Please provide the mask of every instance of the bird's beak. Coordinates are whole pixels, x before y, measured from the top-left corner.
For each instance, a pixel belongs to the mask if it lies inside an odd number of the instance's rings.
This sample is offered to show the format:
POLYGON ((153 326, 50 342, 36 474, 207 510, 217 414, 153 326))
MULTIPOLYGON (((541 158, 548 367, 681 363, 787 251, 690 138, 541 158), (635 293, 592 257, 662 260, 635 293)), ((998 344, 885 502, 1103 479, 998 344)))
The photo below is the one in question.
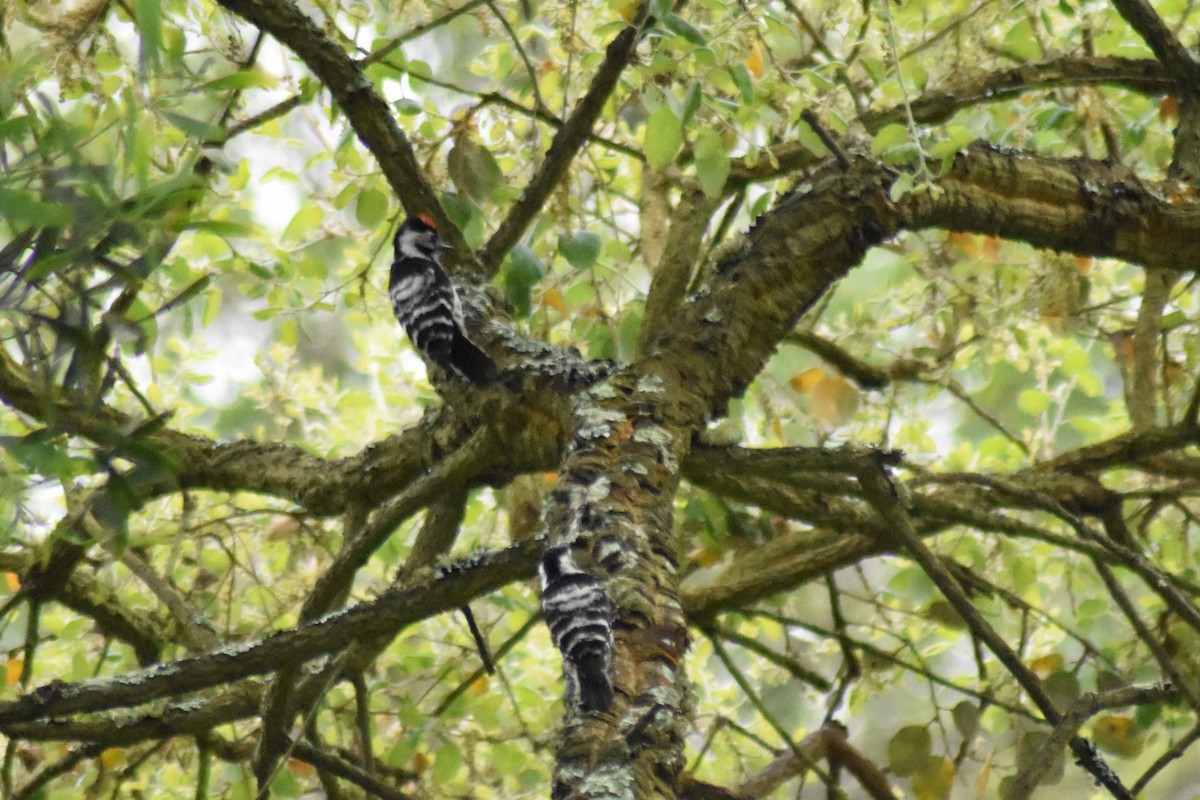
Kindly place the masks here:
POLYGON ((452 251, 456 249, 453 245, 443 242, 438 242, 438 249, 442 251, 452 251))

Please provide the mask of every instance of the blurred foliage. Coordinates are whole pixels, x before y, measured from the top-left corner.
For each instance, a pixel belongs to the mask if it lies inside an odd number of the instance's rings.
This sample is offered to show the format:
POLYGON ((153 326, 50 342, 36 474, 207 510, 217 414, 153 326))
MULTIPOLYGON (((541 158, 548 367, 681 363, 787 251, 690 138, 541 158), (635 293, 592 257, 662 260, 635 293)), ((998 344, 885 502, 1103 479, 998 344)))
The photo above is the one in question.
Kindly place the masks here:
MULTIPOLYGON (((345 456, 415 422, 437 398, 390 315, 383 284, 399 204, 338 109, 292 55, 210 2, 9 3, 0 12, 0 347, 42 393, 45 415, 0 415, 0 536, 5 554, 45 556, 58 521, 105 485, 126 534, 89 551, 94 577, 126 605, 168 624, 159 600, 130 569, 123 554, 136 551, 227 641, 253 640, 295 622, 297 605, 341 545, 341 521, 310 518, 272 497, 193 490, 138 507, 121 495, 167 470, 144 436, 158 424, 222 439, 288 440, 322 456, 345 456), (61 402, 85 416, 103 404, 128 414, 131 425, 100 442, 75 435, 54 409, 61 402)), ((1150 53, 1106 3, 816 3, 699 1, 663 8, 586 149, 495 279, 518 327, 594 358, 632 358, 642 318, 651 272, 639 226, 643 183, 656 171, 724 199, 732 232, 743 230, 797 179, 780 174, 723 195, 730 167, 772 163, 782 142, 826 152, 800 113, 813 108, 834 135, 856 137, 892 164, 923 158, 934 176, 973 138, 1058 156, 1106 157, 1109 140, 1138 174, 1157 180, 1170 160, 1171 110, 1158 99, 1111 86, 1060 86, 964 107, 943 124, 862 129, 858 116, 1015 64, 1084 53, 1145 59, 1150 53)), ((867 390, 799 342, 787 341, 714 434, 753 447, 869 442, 904 450, 911 462, 935 472, 1006 473, 1128 429, 1129 340, 1143 292, 1143 272, 1123 263, 1041 252, 1019 242, 929 230, 879 246, 800 325, 876 368, 913 359, 912 377, 867 390)), ((740 664, 797 741, 820 724, 830 703, 858 746, 916 798, 993 796, 1046 735, 1010 708, 1021 701, 1016 683, 979 663, 960 622, 919 569, 900 557, 878 557, 788 593, 727 624, 846 688, 836 696, 740 649, 740 664), (964 696, 929 675, 983 692, 964 696)), ((391 105, 451 216, 474 247, 482 244, 534 172, 560 121, 578 100, 633 3, 475 5, 461 16, 442 3, 316 3, 305 6, 350 53, 372 56, 366 74, 391 105), (398 44, 396 37, 446 15, 452 18, 398 44)), ((560 678, 545 630, 536 626, 490 676, 474 677, 479 658, 462 618, 450 615, 405 631, 368 676, 379 771, 424 797, 544 797, 561 706, 544 699, 560 678)), ((945 536, 942 553, 997 584, 974 598, 981 611, 1060 698, 1162 677, 1087 565, 1051 542, 1015 541, 964 528, 945 536)), ((731 786, 766 765, 784 745, 699 636, 689 658, 698 699, 694 766, 698 778, 731 786)), ((4 699, 53 679, 73 681, 136 669, 135 654, 59 604, 41 608, 35 663, 23 661, 28 607, 13 603, 0 621, 0 650, 8 654, 4 699)), ((50 797, 193 797, 199 761, 192 746, 113 748, 53 784, 50 797)), ((676 520, 691 569, 701 569, 801 526, 685 485, 676 520)), ((1131 525, 1162 569, 1195 581, 1193 498, 1162 495, 1130 474, 1131 525)), ((1195 289, 1183 280, 1170 290, 1160 331, 1160 422, 1176 421, 1200 364, 1195 289)), ((1092 734, 1103 751, 1143 770, 1194 723, 1183 709, 1157 707, 1096 717, 1092 734)), ((503 545, 517 504, 512 489, 473 495, 456 551, 503 545)), ((512 585, 472 609, 493 649, 518 633, 538 604, 531 586, 512 585)), ((356 579, 355 597, 372 597, 392 580, 420 521, 405 523, 356 579)), ((1192 638, 1149 592, 1135 596, 1193 682, 1200 671, 1192 638)), ((315 721, 326 744, 355 746, 354 693, 333 686, 315 721)), ((64 743, 8 743, 6 789, 69 751, 64 743)), ((211 765, 209 797, 253 797, 249 768, 237 761, 211 765)), ((310 767, 292 760, 273 784, 276 798, 311 796, 321 785, 310 767)), ((1069 768, 1050 772, 1073 797, 1094 792, 1086 775, 1069 768)), ((1179 30, 1195 27, 1192 5, 1166 2, 1159 9, 1179 30)), ((1185 760, 1162 783, 1197 780, 1185 760)), ((230 725, 229 739, 251 741, 253 725, 230 725)), ((10 571, 0 603, 19 589, 10 571)))

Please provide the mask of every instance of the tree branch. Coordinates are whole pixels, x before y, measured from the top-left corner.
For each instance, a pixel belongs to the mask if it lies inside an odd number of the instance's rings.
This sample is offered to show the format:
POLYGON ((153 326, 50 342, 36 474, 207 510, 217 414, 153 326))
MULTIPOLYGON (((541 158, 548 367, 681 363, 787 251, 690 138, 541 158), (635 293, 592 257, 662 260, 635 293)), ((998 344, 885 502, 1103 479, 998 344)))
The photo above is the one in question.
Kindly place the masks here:
MULTIPOLYGON (((903 511, 891 480, 881 468, 863 470, 859 477, 867 497, 905 549, 911 554, 968 626, 974 636, 985 644, 1018 682, 1048 722, 1057 726, 1063 717, 1035 674, 1028 668, 975 607, 958 582, 923 543, 903 511)), ((1134 800, 1117 775, 1099 758, 1090 742, 1078 736, 1070 736, 1070 745, 1080 764, 1118 800, 1134 800)))
POLYGON ((1146 0, 1114 0, 1113 4, 1124 19, 1143 39, 1174 78, 1181 91, 1193 93, 1200 89, 1200 65, 1176 37, 1146 0))
POLYGON ((220 4, 273 36, 297 55, 329 91, 366 148, 374 154, 388 182, 409 214, 426 213, 436 221, 443 236, 461 252, 465 247, 460 233, 447 217, 417 161, 409 141, 397 124, 386 102, 376 93, 356 62, 314 22, 289 0, 219 0, 220 4))
POLYGON ((642 3, 633 20, 608 46, 605 59, 598 69, 587 92, 554 136, 545 158, 518 200, 479 253, 479 259, 488 273, 494 273, 509 250, 514 246, 564 175, 592 131, 596 120, 616 86, 621 73, 632 59, 646 24, 649 4, 642 3))
POLYGON ((357 638, 380 636, 431 616, 460 607, 469 599, 530 575, 540 540, 471 557, 446 568, 422 582, 407 588, 390 590, 375 600, 323 618, 302 627, 277 633, 255 644, 230 646, 202 656, 185 659, 111 679, 101 679, 74 684, 53 681, 13 701, 0 703, 0 725, 80 712, 132 706, 163 697, 192 692, 258 674, 270 673, 286 665, 307 662, 341 649, 357 638))
MULTIPOLYGON (((1172 91, 1177 79, 1165 71, 1158 62, 1150 60, 1136 60, 1113 57, 1066 57, 1038 63, 1023 64, 1016 67, 975 76, 943 88, 927 91, 910 102, 914 121, 923 124, 943 123, 960 110, 977 106, 981 103, 1009 100, 1028 92, 1065 86, 1110 85, 1149 95, 1161 95, 1172 91)), ((903 107, 899 106, 879 111, 869 111, 859 116, 859 121, 869 133, 875 133, 887 124, 904 122, 906 115, 903 107)))

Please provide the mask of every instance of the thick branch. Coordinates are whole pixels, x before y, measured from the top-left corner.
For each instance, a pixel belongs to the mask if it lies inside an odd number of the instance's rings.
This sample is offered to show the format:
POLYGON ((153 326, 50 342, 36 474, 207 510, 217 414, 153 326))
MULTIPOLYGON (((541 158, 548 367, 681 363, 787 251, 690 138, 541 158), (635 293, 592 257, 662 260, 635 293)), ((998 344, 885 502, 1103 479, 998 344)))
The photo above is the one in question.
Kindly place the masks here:
POLYGON ((544 519, 552 542, 579 546, 590 554, 585 564, 605 582, 614 610, 615 641, 612 663, 616 699, 610 713, 601 715, 572 711, 559 746, 553 797, 609 798, 615 785, 640 798, 673 798, 682 766, 687 701, 682 659, 687 641, 686 619, 679 599, 673 521, 673 502, 679 475, 678 466, 687 449, 692 431, 673 418, 672 395, 660 378, 628 370, 580 396, 575 412, 576 424, 556 487, 547 500, 544 519))
MULTIPOLYGON (((366 447, 358 454, 340 459, 325 459, 293 444, 247 440, 220 443, 202 436, 176 431, 165 425, 166 419, 139 420, 104 404, 81 408, 65 395, 43 396, 35 382, 0 350, 0 401, 31 417, 125 455, 127 450, 154 452, 171 471, 146 477, 134 487, 142 500, 186 488, 257 492, 290 500, 316 516, 342 513, 350 501, 374 505, 391 497, 463 444, 480 421, 469 421, 448 408, 429 413, 419 424, 366 447)), ((505 421, 507 464, 516 474, 553 465, 557 449, 557 430, 543 416, 531 421, 528 414, 510 414, 505 421)))
POLYGON ((830 162, 805 182, 804 191, 788 196, 747 234, 743 248, 720 263, 707 289, 687 299, 645 364, 645 372, 664 375, 684 400, 680 411, 692 426, 723 410, 725 402, 743 391, 799 317, 835 281, 860 262, 866 250, 902 230, 939 227, 1020 238, 1037 246, 1089 255, 1115 257, 1172 270, 1190 270, 1200 258, 1200 203, 1163 186, 1147 185, 1123 167, 1085 160, 1054 160, 980 144, 966 149, 934 191, 910 193, 897 204, 887 193, 895 174, 875 161, 858 158, 847 169, 830 162))
POLYGON ((1167 185, 1147 184, 1123 166, 1079 159, 1059 160, 977 144, 966 151, 937 185, 946 190, 945 195, 913 197, 905 211, 908 228, 941 227, 1023 240, 1035 246, 1090 256, 1119 258, 1136 264, 1176 271, 1191 271, 1200 253, 1200 205, 1167 185))
POLYGON ((389 591, 376 600, 324 618, 300 628, 281 632, 254 644, 224 648, 207 655, 182 660, 114 678, 71 684, 53 681, 16 700, 0 704, 0 724, 29 721, 57 715, 130 706, 173 695, 192 692, 254 675, 272 672, 285 665, 306 662, 341 649, 357 638, 379 636, 433 615, 458 608, 472 598, 530 574, 538 542, 522 544, 468 559, 465 563, 448 567, 413 587, 389 591))

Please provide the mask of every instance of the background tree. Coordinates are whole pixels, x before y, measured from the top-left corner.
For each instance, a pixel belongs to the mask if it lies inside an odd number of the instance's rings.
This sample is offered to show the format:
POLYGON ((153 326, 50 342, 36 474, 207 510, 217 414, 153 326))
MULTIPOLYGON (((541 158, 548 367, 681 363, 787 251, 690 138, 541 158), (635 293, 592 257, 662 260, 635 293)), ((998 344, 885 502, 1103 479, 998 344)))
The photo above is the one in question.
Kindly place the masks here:
POLYGON ((408 4, 85 0, 0 6, 0 270, 0 399, 4 400, 0 647, 7 655, 0 785, 5 797, 728 797, 953 797, 1025 797, 1056 781, 1069 796, 1185 796, 1200 778, 1186 754, 1200 736, 1200 590, 1192 555, 1200 475, 1194 266, 1200 253, 1200 67, 1189 46, 1198 11, 1190 4, 949 3, 677 2, 408 4), (429 214, 457 249, 449 264, 473 308, 472 334, 506 370, 506 386, 476 389, 424 368, 391 318, 382 287, 400 211, 429 214), (572 542, 617 606, 613 713, 581 716, 557 703, 559 670, 530 579, 545 541, 572 542))

